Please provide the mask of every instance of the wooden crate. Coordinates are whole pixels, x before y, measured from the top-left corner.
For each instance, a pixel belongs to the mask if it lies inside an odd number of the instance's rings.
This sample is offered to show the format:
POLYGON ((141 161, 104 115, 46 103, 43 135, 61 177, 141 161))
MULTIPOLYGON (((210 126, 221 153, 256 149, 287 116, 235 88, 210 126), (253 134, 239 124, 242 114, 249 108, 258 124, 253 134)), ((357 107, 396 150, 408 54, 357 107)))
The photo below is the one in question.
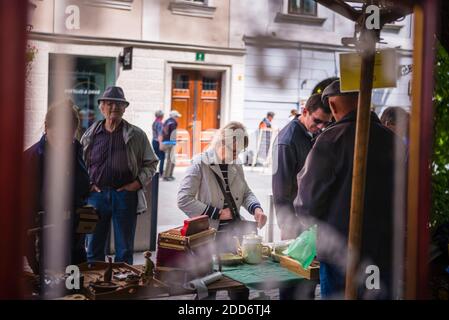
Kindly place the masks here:
MULTIPOLYGON (((83 290, 84 294, 90 299, 95 300, 133 299, 142 299, 153 298, 168 295, 168 287, 157 279, 152 279, 149 284, 144 285, 141 281, 135 284, 129 284, 125 281, 117 280, 113 280, 119 287, 115 290, 104 292, 96 292, 91 288, 89 284, 98 280, 102 280, 104 271, 107 269, 109 264, 105 262, 95 262, 91 263, 84 263, 79 266, 81 272, 84 277, 83 290)), ((129 271, 137 275, 142 275, 142 267, 132 266, 125 263, 112 263, 113 274, 129 271)))
POLYGON ((318 280, 319 278, 319 262, 315 260, 312 263, 307 269, 304 269, 299 262, 290 257, 286 256, 279 256, 280 264, 284 267, 293 272, 300 275, 305 278, 309 280, 318 280))

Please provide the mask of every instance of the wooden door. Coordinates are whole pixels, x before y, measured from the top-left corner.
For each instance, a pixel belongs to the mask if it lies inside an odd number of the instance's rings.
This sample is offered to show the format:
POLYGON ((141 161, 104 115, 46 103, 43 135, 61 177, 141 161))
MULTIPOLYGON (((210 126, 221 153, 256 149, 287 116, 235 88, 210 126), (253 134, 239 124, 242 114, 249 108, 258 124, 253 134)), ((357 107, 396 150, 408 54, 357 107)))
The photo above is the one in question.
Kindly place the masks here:
POLYGON ((178 155, 181 160, 186 156, 190 159, 194 155, 203 151, 207 146, 213 131, 219 128, 220 108, 221 74, 217 72, 210 72, 187 70, 175 70, 173 74, 172 99, 172 110, 177 110, 182 116, 179 120, 178 125, 180 142, 188 145, 188 149, 187 153, 185 145, 180 144, 178 147, 178 155), (188 136, 188 142, 186 142, 186 136, 188 136))

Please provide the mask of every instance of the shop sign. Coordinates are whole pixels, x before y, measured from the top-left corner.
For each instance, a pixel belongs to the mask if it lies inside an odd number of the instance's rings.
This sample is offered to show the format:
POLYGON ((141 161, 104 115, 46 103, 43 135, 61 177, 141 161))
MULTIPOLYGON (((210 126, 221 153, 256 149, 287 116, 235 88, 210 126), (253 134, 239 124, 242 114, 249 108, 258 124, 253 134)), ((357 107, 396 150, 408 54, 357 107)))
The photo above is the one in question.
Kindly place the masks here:
MULTIPOLYGON (((397 73, 398 68, 396 58, 396 49, 386 49, 375 52, 375 61, 373 81, 373 88, 387 88, 396 87, 396 84, 398 72, 397 73)), ((341 86, 340 90, 343 92, 355 91, 359 91, 361 70, 361 53, 342 53, 340 56, 340 64, 341 86)))

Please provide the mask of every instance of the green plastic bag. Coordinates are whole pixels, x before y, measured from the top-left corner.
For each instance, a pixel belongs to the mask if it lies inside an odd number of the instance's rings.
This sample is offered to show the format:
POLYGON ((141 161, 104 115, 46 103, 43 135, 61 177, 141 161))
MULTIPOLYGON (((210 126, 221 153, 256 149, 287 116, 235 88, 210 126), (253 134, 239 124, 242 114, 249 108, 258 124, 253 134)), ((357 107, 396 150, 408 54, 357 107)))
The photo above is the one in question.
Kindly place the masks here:
POLYGON ((308 268, 314 259, 316 255, 316 237, 317 227, 318 226, 314 225, 307 230, 301 233, 289 246, 283 253, 284 254, 298 261, 304 269, 308 268))

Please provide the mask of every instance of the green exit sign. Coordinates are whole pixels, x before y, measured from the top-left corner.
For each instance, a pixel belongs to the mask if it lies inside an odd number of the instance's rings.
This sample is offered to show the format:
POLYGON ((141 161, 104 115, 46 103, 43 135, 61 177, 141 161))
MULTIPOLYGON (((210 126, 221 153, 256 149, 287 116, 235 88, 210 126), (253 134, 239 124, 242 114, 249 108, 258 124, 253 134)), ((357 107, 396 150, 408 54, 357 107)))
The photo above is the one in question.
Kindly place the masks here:
POLYGON ((204 61, 205 59, 205 53, 203 52, 197 52, 196 55, 196 61, 204 61))

